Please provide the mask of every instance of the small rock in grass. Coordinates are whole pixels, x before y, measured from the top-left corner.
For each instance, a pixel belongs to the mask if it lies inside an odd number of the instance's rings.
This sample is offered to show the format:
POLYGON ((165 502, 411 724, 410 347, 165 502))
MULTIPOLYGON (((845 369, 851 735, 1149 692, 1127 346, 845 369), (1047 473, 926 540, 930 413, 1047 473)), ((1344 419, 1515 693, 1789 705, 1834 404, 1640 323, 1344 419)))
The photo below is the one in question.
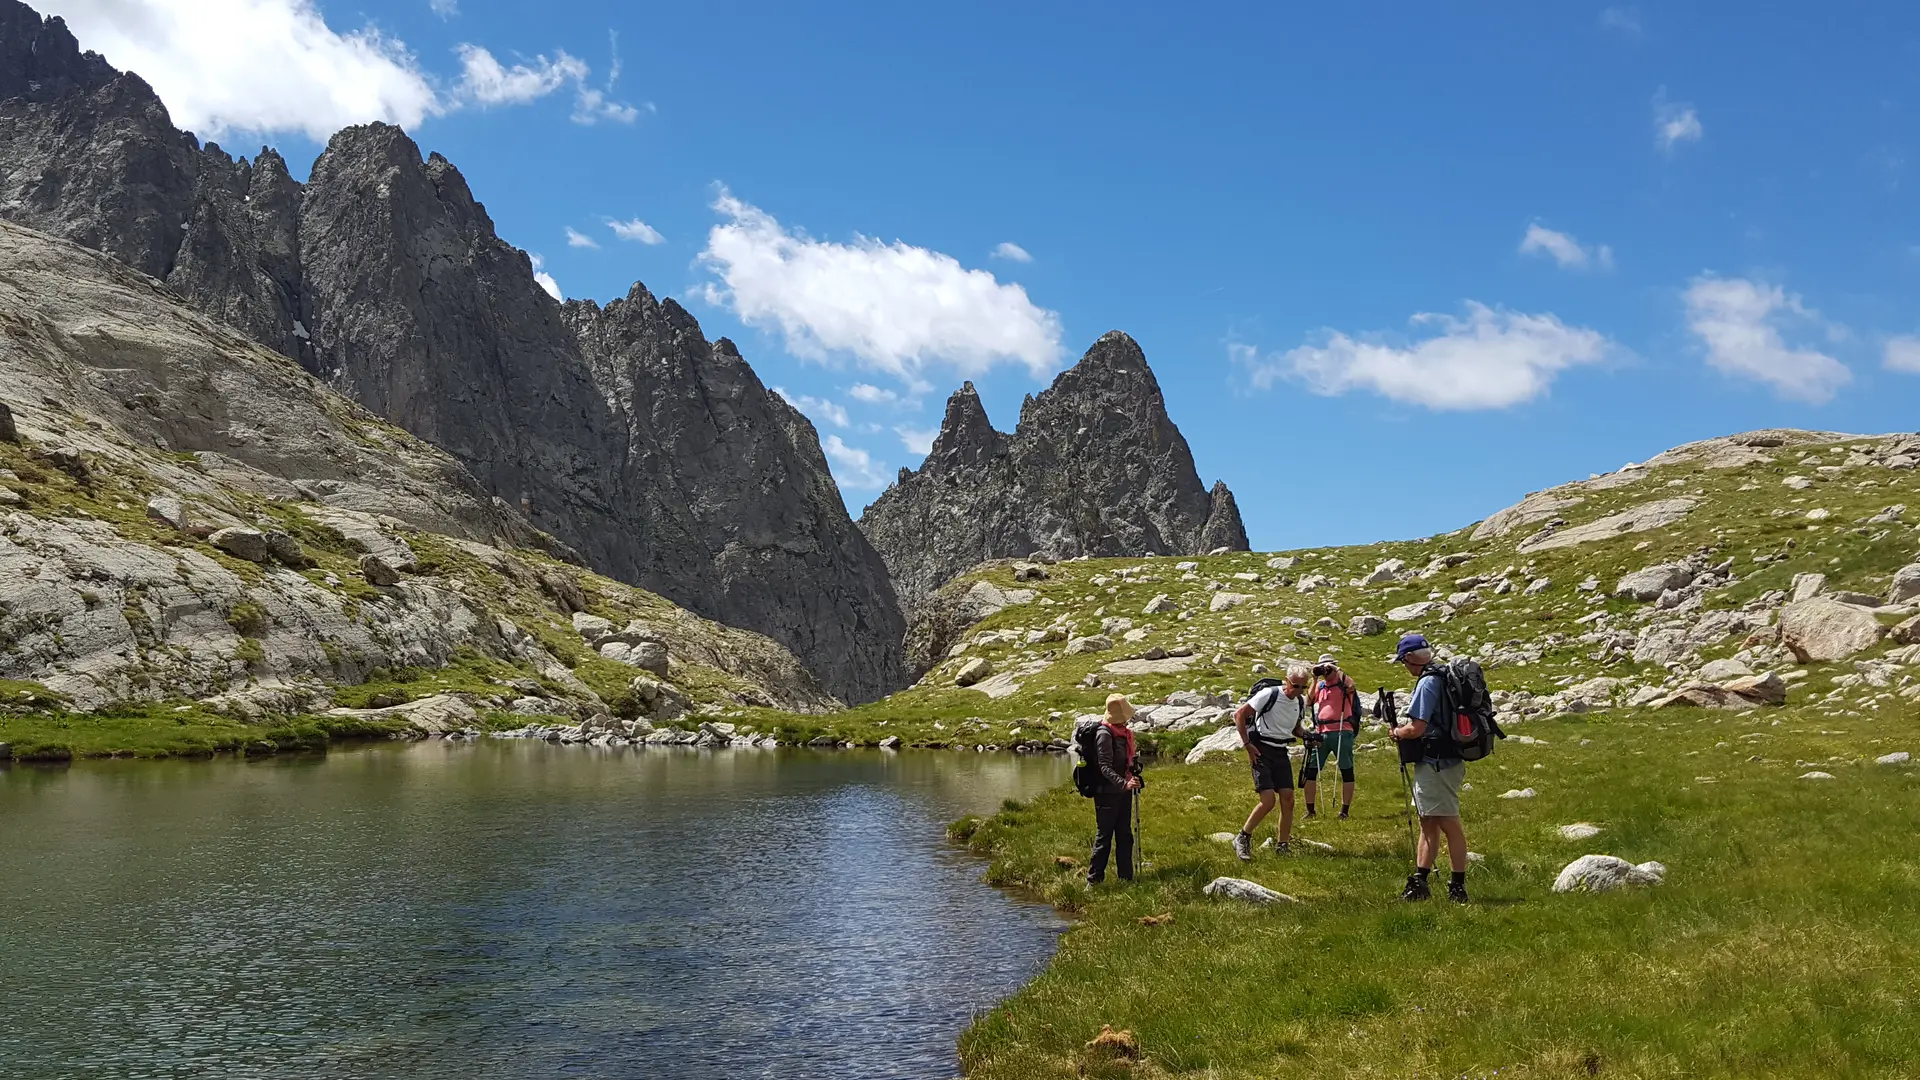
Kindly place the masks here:
POLYGON ((1536 797, 1537 793, 1534 789, 1528 787, 1523 789, 1510 790, 1497 797, 1504 799, 1526 799, 1536 797))
POLYGON ((1559 834, 1563 839, 1573 841, 1587 839, 1597 835, 1603 831, 1600 827, 1584 822, 1560 826, 1558 830, 1559 834))
POLYGON ((1880 756, 1875 759, 1877 764, 1886 765, 1891 765, 1907 763, 1910 759, 1910 754, 1905 751, 1899 751, 1880 756))
POLYGON ((1829 780, 1834 779, 1833 774, 1817 770, 1813 770, 1800 775, 1798 778, 1805 780, 1829 780))
POLYGON ((1236 833, 1222 831, 1213 833, 1209 835, 1208 839, 1220 843, 1231 844, 1237 837, 1236 833))
POLYGON ((1560 893, 1582 890, 1593 892, 1607 892, 1629 885, 1654 885, 1664 881, 1666 870, 1663 864, 1651 861, 1636 865, 1611 855, 1585 855, 1568 864, 1557 877, 1551 890, 1560 893))
POLYGON ((1292 903, 1298 902, 1295 898, 1276 892, 1254 882, 1230 877, 1221 877, 1213 880, 1202 889, 1205 894, 1212 897, 1238 900, 1262 906, 1283 902, 1292 903))

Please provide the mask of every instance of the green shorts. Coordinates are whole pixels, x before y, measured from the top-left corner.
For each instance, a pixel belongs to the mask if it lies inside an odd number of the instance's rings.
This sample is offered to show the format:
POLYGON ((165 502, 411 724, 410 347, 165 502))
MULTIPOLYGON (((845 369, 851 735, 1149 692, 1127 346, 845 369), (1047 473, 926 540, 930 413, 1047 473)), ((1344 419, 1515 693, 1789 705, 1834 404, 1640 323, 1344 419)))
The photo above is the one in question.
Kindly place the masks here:
POLYGON ((1413 775, 1412 786, 1416 811, 1421 818, 1458 818, 1460 814, 1459 795, 1465 772, 1465 762, 1455 761, 1441 769, 1425 762, 1412 766, 1413 775))
POLYGON ((1309 749, 1302 765, 1302 782, 1316 779, 1329 757, 1333 757, 1343 777, 1352 775, 1354 768, 1354 747, 1356 732, 1326 732, 1323 742, 1316 748, 1309 749))

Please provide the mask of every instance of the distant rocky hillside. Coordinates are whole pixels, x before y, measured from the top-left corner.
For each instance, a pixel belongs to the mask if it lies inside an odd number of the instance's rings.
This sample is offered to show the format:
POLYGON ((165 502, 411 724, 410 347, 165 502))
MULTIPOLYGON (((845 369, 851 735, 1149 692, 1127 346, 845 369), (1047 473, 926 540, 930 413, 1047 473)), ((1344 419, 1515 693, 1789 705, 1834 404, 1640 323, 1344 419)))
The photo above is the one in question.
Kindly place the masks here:
MULTIPOLYGON (((918 685, 848 714, 849 723, 878 724, 909 743, 1063 747, 1074 716, 1116 689, 1144 704, 1143 729, 1175 736, 1178 749, 1237 747, 1225 712, 1256 677, 1332 652, 1365 690, 1406 687, 1405 671, 1387 661, 1396 634, 1423 630, 1444 654, 1479 658, 1510 730, 1530 718, 1635 709, 1707 709, 1716 717, 1790 705, 1864 723, 1920 715, 1920 510, 1920 436, 1769 430, 1688 444, 1608 474, 1536 493, 1475 525, 1428 539, 1266 554, 996 563, 961 576, 940 589, 941 637, 910 643, 937 660, 918 685)), ((1764 721, 1737 736, 1766 751, 1764 721)))
POLYGON ((147 83, 82 50, 59 18, 43 19, 17 0, 0 0, 0 217, 89 245, 163 281, 195 307, 301 364, 379 415, 455 455, 480 482, 606 574, 653 590, 710 617, 768 634, 797 653, 835 694, 858 701, 898 686, 903 621, 883 563, 847 515, 810 425, 760 382, 729 341, 708 342, 688 312, 641 289, 603 312, 589 304, 563 308, 537 286, 527 254, 503 242, 456 167, 437 154, 426 158, 400 129, 376 123, 338 132, 301 185, 270 148, 248 162, 176 129, 147 83))
POLYGON ((1245 551, 1249 543, 1232 494, 1222 482, 1207 490, 1197 473, 1189 447, 1166 411, 1160 388, 1137 342, 1117 330, 1101 337, 1074 367, 1058 376, 1050 388, 1026 399, 1012 435, 994 430, 971 383, 952 395, 932 449, 919 471, 902 469, 898 479, 863 515, 859 523, 887 563, 902 603, 912 612, 948 579, 982 562, 1002 558, 1197 554, 1219 549, 1245 551))
MULTIPOLYGON (((89 714, 162 701, 167 726, 221 713, 244 720, 293 714, 388 718, 430 730, 559 718, 623 736, 649 725, 763 705, 814 713, 837 705, 793 655, 769 638, 696 617, 658 597, 570 564, 571 553, 482 486, 458 460, 330 391, 292 361, 188 307, 146 275, 66 241, 0 222, 0 396, 11 408, 0 408, 0 722, 62 703, 89 714)), ((85 722, 59 720, 60 731, 81 732, 85 722)))

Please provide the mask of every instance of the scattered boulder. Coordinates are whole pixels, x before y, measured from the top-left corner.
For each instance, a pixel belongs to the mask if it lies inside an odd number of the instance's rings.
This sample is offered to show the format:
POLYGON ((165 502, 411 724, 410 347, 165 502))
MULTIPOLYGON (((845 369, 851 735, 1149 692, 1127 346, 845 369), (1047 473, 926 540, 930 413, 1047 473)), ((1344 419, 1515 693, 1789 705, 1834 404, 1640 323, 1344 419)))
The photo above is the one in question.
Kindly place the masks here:
POLYGON ((1396 581, 1406 568, 1406 563, 1402 560, 1396 558, 1386 560, 1381 563, 1365 578, 1361 581, 1362 585, 1376 585, 1396 581))
POLYGON ((1267 906, 1277 903, 1298 903, 1295 898, 1274 891, 1254 882, 1243 879, 1228 877, 1218 877, 1203 887, 1203 892, 1210 897, 1237 900, 1261 906, 1267 906))
POLYGON ((1811 599, 1789 604, 1781 609, 1779 619, 1783 643, 1800 662, 1842 660, 1876 644, 1887 633, 1871 610, 1821 597, 1811 599))
POLYGON ((1910 753, 1905 751, 1897 751, 1880 756, 1875 759, 1877 765, 1891 765, 1904 764, 1910 761, 1910 753))
POLYGON ((1115 647, 1112 639, 1104 635, 1097 634, 1069 640, 1063 654, 1069 657, 1106 651, 1115 647))
POLYGON ((1882 604, 1881 598, 1873 595, 1851 591, 1840 590, 1827 593, 1826 597, 1840 603, 1869 608, 1876 608, 1882 604))
POLYGON ((970 686, 992 674, 993 669, 991 663, 986 658, 976 657, 964 664, 954 676, 954 683, 958 686, 970 686))
POLYGON ((1536 797, 1537 793, 1533 788, 1528 787, 1523 789, 1510 790, 1497 797, 1504 799, 1527 799, 1536 797))
POLYGON ((1013 567, 1015 582, 1041 581, 1050 578, 1046 567, 1037 563, 1025 562, 1016 562, 1013 567))
POLYGON ((1662 883, 1667 871, 1663 864, 1651 861, 1636 865, 1611 855, 1585 855, 1568 864, 1558 875, 1551 890, 1560 894, 1580 890, 1592 892, 1609 892, 1628 886, 1650 886, 1662 883))
POLYGON ((670 663, 669 651, 663 643, 652 641, 640 641, 632 644, 624 662, 632 666, 643 669, 663 678, 668 675, 670 663))
POLYGON ((1832 774, 1824 771, 1814 770, 1802 774, 1797 778, 1805 780, 1831 780, 1835 778, 1832 774))
POLYGON ((1901 567, 1894 573, 1887 597, 1887 602, 1891 604, 1903 603, 1920 598, 1920 562, 1901 567))
POLYGON ((177 498, 161 495, 149 499, 146 505, 146 514, 150 519, 182 532, 187 531, 188 521, 184 504, 177 498))
POLYGON ((1894 641, 1902 645, 1920 644, 1920 616, 1914 616, 1893 627, 1890 634, 1894 641))
POLYGON ((1175 610, 1177 606, 1167 594, 1157 594, 1143 607, 1143 614, 1150 615, 1166 613, 1175 610))
POLYGON ((400 573, 379 556, 372 554, 365 554, 360 557, 358 564, 361 575, 368 583, 377 587, 388 587, 397 586, 401 579, 400 573))
POLYGON ((1387 627, 1386 621, 1378 616, 1372 615, 1359 615, 1350 620, 1348 626, 1348 634, 1355 636, 1376 636, 1384 632, 1387 627))
POLYGON ((1265 565, 1270 569, 1279 570, 1285 570, 1293 568, 1298 562, 1297 556, 1279 556, 1267 560, 1265 565))
POLYGON ((1523 596, 1535 596, 1551 587, 1551 578, 1542 577, 1531 580, 1523 591, 1523 596))
POLYGON ((1733 679, 1722 684, 1721 689, 1757 703, 1767 705, 1785 705, 1788 684, 1775 673, 1769 672, 1733 679))
POLYGON ((1543 531, 1522 541, 1516 548, 1521 553, 1562 548, 1630 533, 1664 528, 1678 521, 1697 505, 1697 500, 1686 496, 1651 502, 1571 528, 1543 531))
POLYGON ((1703 666, 1698 674, 1701 681, 1719 684, 1728 680, 1752 675, 1753 671, 1747 664, 1737 659, 1727 658, 1712 661, 1703 666))
POLYGON ((1613 595, 1627 597, 1642 603, 1658 599, 1669 590, 1683 589, 1693 581, 1694 571, 1686 565, 1679 563, 1669 563, 1647 567, 1623 576, 1616 585, 1613 595))
POLYGON ((317 564, 309 557, 297 540, 288 533, 278 530, 270 530, 264 533, 266 545, 271 556, 276 560, 289 567, 296 569, 307 569, 317 564))
POLYGON ((597 646, 602 642, 613 636, 616 632, 615 625, 608 619, 582 611, 573 614, 571 619, 574 630, 589 644, 597 646))
POLYGON ((882 739, 878 744, 881 749, 888 750, 897 750, 901 744, 901 739, 897 736, 891 735, 882 739))
POLYGON ((1225 726, 1202 739, 1194 746, 1185 759, 1186 764, 1196 764, 1203 760, 1208 754, 1218 752, 1238 752, 1242 747, 1238 730, 1232 726, 1225 726))
POLYGON ((1557 830, 1562 839, 1573 841, 1584 840, 1597 835, 1603 831, 1600 827, 1589 823, 1581 822, 1560 826, 1557 830))
POLYGON ((80 451, 75 447, 63 446, 42 451, 38 456, 53 467, 82 483, 88 482, 91 478, 91 471, 80 451))
POLYGON ((1391 609, 1387 612, 1385 617, 1388 622, 1395 623, 1405 623, 1419 620, 1435 609, 1437 605, 1431 601, 1419 601, 1391 609))
POLYGON ((1820 595, 1825 589, 1827 579, 1825 574, 1817 573, 1801 573, 1793 576, 1790 587, 1790 602, 1799 602, 1820 595))
POLYGON ((1209 603, 1209 611, 1215 613, 1229 610, 1253 599, 1251 595, 1222 591, 1214 594, 1209 603))
POLYGON ((272 557, 265 534, 258 530, 244 527, 226 527, 215 532, 207 539, 214 547, 234 557, 256 563, 265 563, 272 557))

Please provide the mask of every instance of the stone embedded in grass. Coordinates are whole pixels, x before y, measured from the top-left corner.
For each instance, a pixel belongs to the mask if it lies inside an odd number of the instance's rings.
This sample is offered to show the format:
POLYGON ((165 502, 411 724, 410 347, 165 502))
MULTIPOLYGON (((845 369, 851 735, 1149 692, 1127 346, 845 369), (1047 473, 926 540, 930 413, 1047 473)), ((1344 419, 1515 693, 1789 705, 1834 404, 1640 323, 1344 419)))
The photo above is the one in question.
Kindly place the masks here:
POLYGON ((1597 835, 1603 831, 1601 827, 1585 822, 1580 822, 1571 824, 1560 826, 1558 832, 1562 839, 1572 841, 1587 839, 1597 835))
POLYGON ((238 526, 219 529, 207 539, 216 548, 234 557, 256 563, 266 563, 271 557, 265 534, 258 530, 238 526))
POLYGON ((1813 482, 1807 477, 1800 475, 1791 475, 1782 480, 1782 484, 1792 490, 1805 490, 1811 487, 1813 482))
POLYGON ((1229 877, 1218 877, 1203 887, 1203 893, 1211 897, 1236 900, 1266 907, 1276 903, 1298 903, 1297 899, 1277 892, 1251 881, 1229 877))
POLYGON ((397 586, 401 580, 399 572, 378 555, 369 553, 361 556, 358 564, 361 575, 367 583, 379 587, 388 587, 397 586))
POLYGON ((1897 751, 1875 758, 1876 764, 1887 765, 1903 764, 1910 761, 1910 753, 1905 751, 1897 751))
POLYGON ((973 685, 992 674, 993 669, 991 664, 986 658, 976 657, 965 664, 957 671, 954 677, 955 685, 964 687, 973 685))
POLYGON ((1424 617, 1437 606, 1433 601, 1419 601, 1391 609, 1385 615, 1386 620, 1393 623, 1403 623, 1416 621, 1424 617))
POLYGON ((1225 726, 1200 740, 1187 755, 1185 759, 1187 764, 1196 764, 1205 758, 1210 753, 1239 751, 1241 747, 1239 733, 1235 727, 1225 726))
POLYGON ((1071 639, 1066 646, 1064 656, 1073 656, 1107 651, 1113 648, 1113 642, 1111 638, 1098 634, 1085 637, 1071 639))
POLYGON ((1552 887, 1552 892, 1563 893, 1579 890, 1594 892, 1608 892, 1630 885, 1648 886, 1663 883, 1667 868, 1659 862, 1651 861, 1636 865, 1611 855, 1585 855, 1568 864, 1558 875, 1552 887))
POLYGON ((1158 594, 1149 601, 1143 609, 1143 614, 1150 615, 1166 613, 1175 610, 1178 605, 1166 594, 1158 594))
POLYGON ((1797 779, 1810 780, 1830 780, 1836 778, 1830 773, 1817 770, 1813 770, 1800 775, 1797 779))
POLYGON ((1887 630, 1870 610, 1820 597, 1783 606, 1779 614, 1782 642, 1800 662, 1845 659, 1875 644, 1885 635, 1887 630))
POLYGON ((1501 799, 1527 799, 1536 797, 1537 793, 1532 787, 1510 790, 1498 796, 1501 799))
POLYGON ((1216 613, 1229 610, 1253 599, 1251 595, 1223 591, 1215 593, 1209 601, 1209 611, 1216 613))

